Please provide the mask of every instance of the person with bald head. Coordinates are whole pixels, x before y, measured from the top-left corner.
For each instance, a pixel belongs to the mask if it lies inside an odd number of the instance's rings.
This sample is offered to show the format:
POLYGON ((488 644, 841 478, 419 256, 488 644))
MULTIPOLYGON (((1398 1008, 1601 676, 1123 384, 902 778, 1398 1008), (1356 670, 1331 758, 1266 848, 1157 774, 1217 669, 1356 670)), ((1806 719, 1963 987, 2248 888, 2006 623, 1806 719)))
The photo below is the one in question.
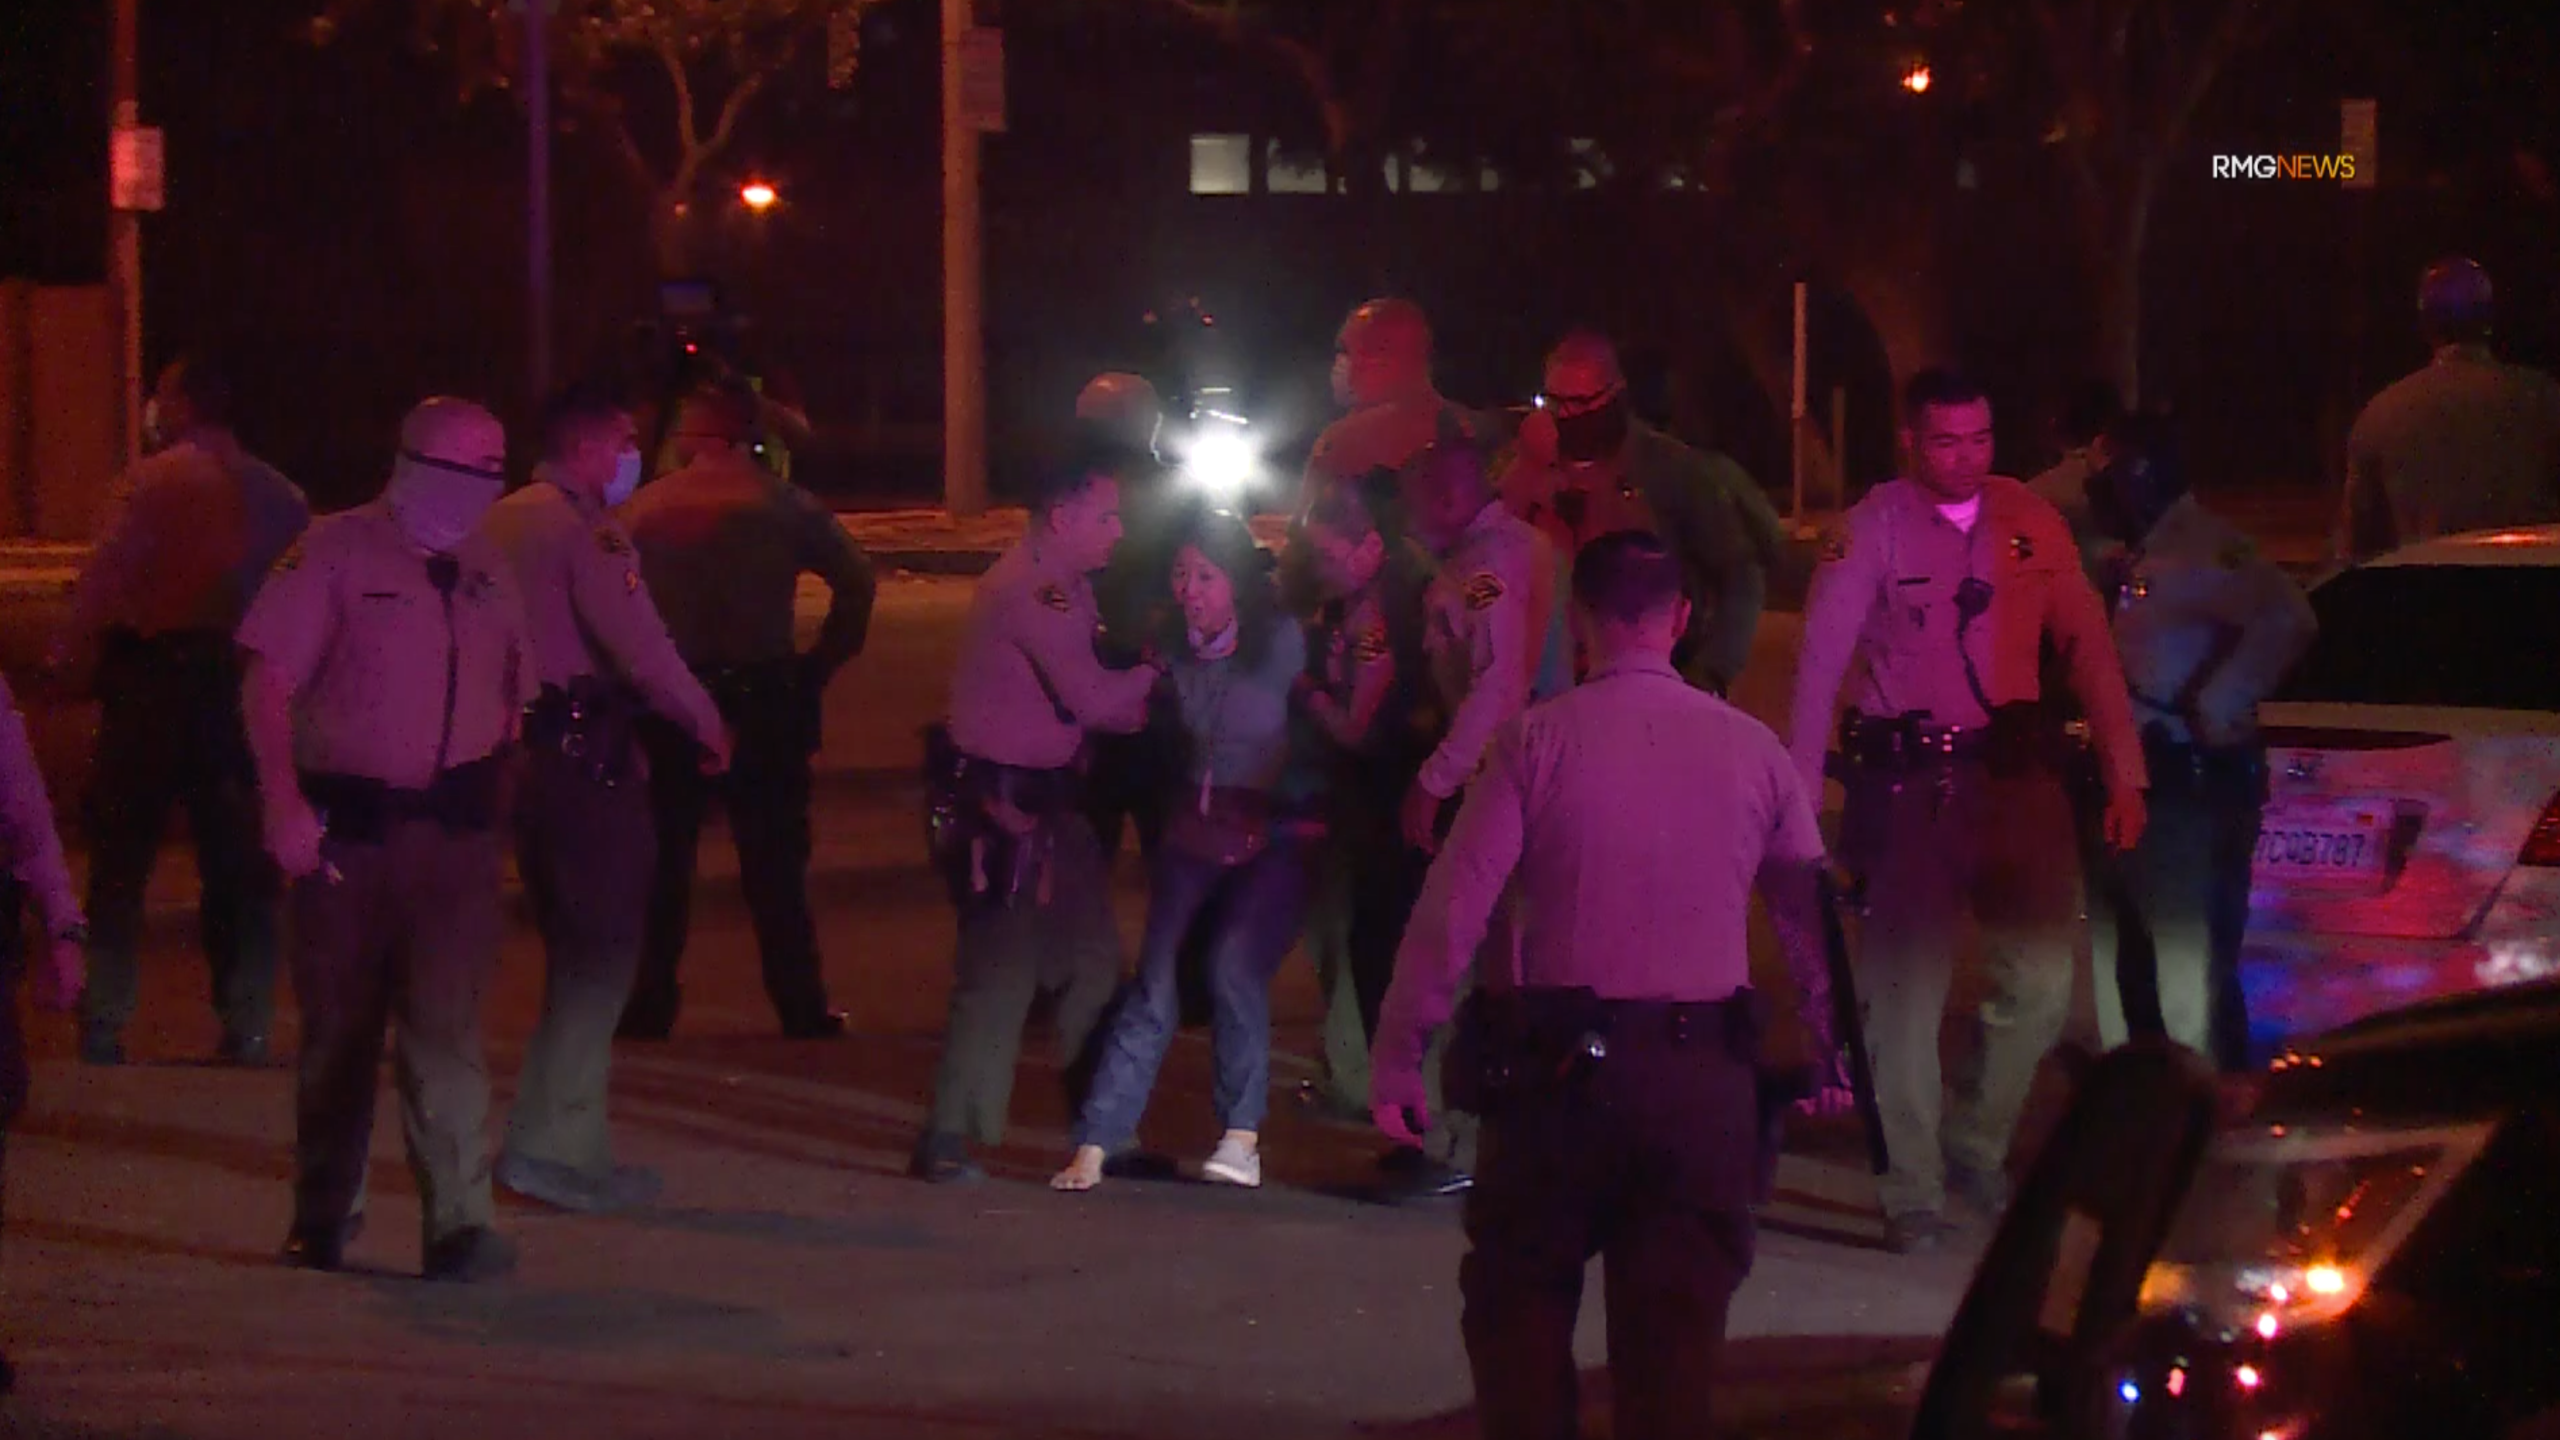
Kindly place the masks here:
POLYGON ((408 1151, 423 1207, 423 1269, 428 1280, 477 1281, 513 1270, 515 1247, 495 1232, 486 1121, 490 1094, 479 1013, 502 935, 500 814, 504 767, 538 671, 523 607, 505 556, 478 527, 505 487, 506 433, 489 410, 467 401, 438 397, 409 414, 386 491, 370 504, 316 520, 259 591, 236 635, 246 660, 241 702, 256 768, 268 852, 292 886, 291 971, 303 1018, 297 1101, 295 1202, 285 1259, 306 1269, 337 1270, 362 1227, 362 1195, 386 1028, 397 1031, 394 1059, 408 1151))
POLYGON ((1747 661, 1766 596, 1769 573, 1783 551, 1783 531, 1773 510, 1753 479, 1726 455, 1694 449, 1635 418, 1617 348, 1605 336, 1583 330, 1567 336, 1547 357, 1542 406, 1524 427, 1519 459, 1505 476, 1506 498, 1517 512, 1542 526, 1568 557, 1595 536, 1629 528, 1658 534, 1680 558, 1686 589, 1695 602, 1674 662, 1694 685, 1725 694, 1747 661))
POLYGON ((2383 389, 2361 411, 2348 436, 2345 481, 2337 541, 2338 557, 2351 563, 2436 535, 2560 522, 2560 383, 2539 370, 2500 361, 2489 349, 2495 302, 2489 277, 2476 263, 2456 257, 2433 264, 2419 282, 2418 305, 2421 332, 2434 353, 2430 364, 2383 389))
MULTIPOLYGON (((1332 376, 1333 399, 1347 413, 1318 436, 1303 476, 1282 571, 1283 596, 1297 614, 1311 613, 1322 591, 1303 533, 1306 513, 1329 487, 1347 484, 1368 487, 1400 471, 1451 423, 1482 445, 1494 439, 1496 428, 1489 419, 1450 404, 1432 381, 1433 335, 1422 309, 1408 300, 1384 298, 1365 302, 1352 312, 1338 333, 1332 376)), ((1403 515, 1405 497, 1378 483, 1379 492, 1366 497, 1388 534, 1400 538, 1410 533, 1403 515)))
POLYGON ((697 736, 654 715, 641 720, 659 846, 639 970, 619 1031, 624 1038, 662 1040, 670 1035, 681 1005, 677 971, 687 938, 701 827, 713 797, 726 808, 768 996, 787 1038, 817 1040, 843 1036, 848 1019, 830 1006, 807 890, 813 757, 820 745, 823 695, 832 677, 864 649, 877 585, 870 562, 825 506, 756 459, 757 399, 741 381, 687 398, 672 436, 684 467, 641 487, 618 514, 638 555, 640 580, 659 610, 678 654, 705 687, 734 738, 730 764, 719 776, 704 775, 697 736), (809 649, 798 649, 794 599, 802 574, 818 575, 831 592, 828 610, 809 649))

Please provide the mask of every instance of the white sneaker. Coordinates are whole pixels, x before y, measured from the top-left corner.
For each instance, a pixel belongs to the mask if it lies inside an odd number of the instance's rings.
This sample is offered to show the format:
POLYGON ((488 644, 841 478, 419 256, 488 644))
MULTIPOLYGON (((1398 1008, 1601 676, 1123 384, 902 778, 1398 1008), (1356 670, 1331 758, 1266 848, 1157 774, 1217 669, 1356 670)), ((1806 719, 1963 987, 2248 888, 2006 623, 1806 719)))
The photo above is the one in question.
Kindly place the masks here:
POLYGON ((1201 1174, 1204 1181, 1247 1188, 1259 1188, 1262 1180, 1262 1165, 1258 1148, 1247 1146, 1231 1137, 1222 1139, 1202 1167, 1201 1174))

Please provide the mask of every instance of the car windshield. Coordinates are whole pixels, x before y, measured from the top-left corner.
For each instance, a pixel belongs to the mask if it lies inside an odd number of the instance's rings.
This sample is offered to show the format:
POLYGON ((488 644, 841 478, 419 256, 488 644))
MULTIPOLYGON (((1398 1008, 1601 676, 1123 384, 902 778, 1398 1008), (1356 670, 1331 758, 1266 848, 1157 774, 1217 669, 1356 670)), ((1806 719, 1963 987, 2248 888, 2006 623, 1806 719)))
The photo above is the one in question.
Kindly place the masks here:
POLYGON ((2283 701, 2560 712, 2560 612, 2560 568, 2538 566, 2388 565, 2346 571, 2316 588, 2311 597, 2320 625, 2316 642, 2274 698, 2283 701))
POLYGON ((2243 1126, 2218 1136, 2196 1174, 2144 1290, 2144 1308, 2187 1307, 2246 1318, 2268 1314, 2312 1318, 2344 1309, 2476 1155, 2491 1126, 2481 1123, 2421 1128, 2243 1126))

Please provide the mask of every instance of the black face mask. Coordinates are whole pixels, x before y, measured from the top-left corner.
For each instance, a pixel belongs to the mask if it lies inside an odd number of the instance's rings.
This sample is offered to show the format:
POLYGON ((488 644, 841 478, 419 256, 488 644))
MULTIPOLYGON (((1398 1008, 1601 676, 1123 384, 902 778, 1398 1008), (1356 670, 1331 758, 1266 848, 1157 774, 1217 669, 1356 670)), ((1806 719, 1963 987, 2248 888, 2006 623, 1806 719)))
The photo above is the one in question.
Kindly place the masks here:
POLYGON ((1588 464, 1614 458, 1623 447, 1631 431, 1632 421, 1627 401, 1622 396, 1591 410, 1572 416, 1558 416, 1555 421, 1558 455, 1564 461, 1575 464, 1588 464))
POLYGON ((2087 493, 2093 519, 2106 534, 2127 545, 2139 545, 2184 491, 2183 480, 2174 467, 2150 456, 2132 455, 2116 458, 2090 480, 2087 493))

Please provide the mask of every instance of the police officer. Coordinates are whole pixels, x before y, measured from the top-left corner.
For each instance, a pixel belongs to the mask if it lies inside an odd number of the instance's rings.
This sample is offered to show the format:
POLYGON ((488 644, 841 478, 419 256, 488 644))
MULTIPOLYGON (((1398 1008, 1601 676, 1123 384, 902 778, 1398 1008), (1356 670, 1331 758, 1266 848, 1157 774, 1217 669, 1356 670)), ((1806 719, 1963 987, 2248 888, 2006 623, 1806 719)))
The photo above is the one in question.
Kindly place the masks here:
MULTIPOLYGON (((1118 454, 1111 468, 1120 486, 1123 534, 1109 564, 1093 581, 1106 662, 1119 669, 1134 665, 1161 629, 1172 602, 1169 585, 1175 540, 1189 506, 1157 450, 1164 409, 1154 385, 1136 374, 1109 371, 1090 382, 1076 400, 1076 422, 1083 441, 1118 454)), ((1124 830, 1134 826, 1143 856, 1152 859, 1162 827, 1164 798, 1180 777, 1179 727, 1169 707, 1158 706, 1145 729, 1130 735, 1099 734, 1092 739, 1087 805, 1108 862, 1119 853, 1124 830)))
POLYGON ((703 682, 734 737, 735 751, 724 776, 702 774, 699 737, 653 719, 644 722, 658 850, 639 974, 619 1033, 634 1038, 665 1039, 681 1006, 677 968, 686 943, 701 824, 713 793, 724 800, 769 997, 787 1038, 818 1039, 845 1034, 847 1018, 829 1007, 807 888, 811 851, 812 758, 820 745, 824 688, 864 646, 877 588, 870 562, 823 505, 755 462, 753 398, 734 387, 689 398, 676 423, 685 467, 644 487, 620 515, 640 558, 640 572, 679 654, 703 682), (802 574, 817 574, 830 590, 830 606, 808 651, 796 649, 793 600, 802 574))
POLYGON ((1402 474, 1410 461, 1452 424, 1480 442, 1491 441, 1495 427, 1490 419, 1458 408, 1439 394, 1430 375, 1434 341, 1425 313, 1410 301, 1388 298, 1368 301, 1353 310, 1339 331, 1331 378, 1334 400, 1347 412, 1317 438, 1304 473, 1280 572, 1284 599, 1295 614, 1311 613, 1320 590, 1302 535, 1304 515, 1321 493, 1337 485, 1369 485, 1382 491, 1367 497, 1380 523, 1393 538, 1411 535, 1401 498, 1377 480, 1402 474))
POLYGON ((1652 529, 1680 554, 1691 592, 1700 598, 1677 662, 1694 683, 1723 695, 1746 664, 1766 597, 1769 572, 1783 552, 1784 530, 1760 488, 1735 462, 1718 453, 1696 450, 1636 419, 1615 345, 1595 332, 1575 332, 1560 342, 1546 361, 1543 403, 1523 426, 1522 458, 1505 477, 1507 497, 1525 518, 1552 519, 1549 535, 1565 537, 1567 558, 1589 539, 1622 528, 1652 529))
MULTIPOLYGON (((1436 556, 1438 567, 1425 593, 1423 639, 1426 666, 1443 726, 1402 803, 1400 825, 1407 845, 1427 855, 1436 851, 1451 804, 1477 773, 1495 732, 1530 703, 1556 607, 1556 564, 1546 539, 1502 504, 1473 441, 1449 424, 1438 441, 1414 460, 1400 485, 1420 537, 1436 556)), ((1405 1194, 1453 1195, 1470 1185, 1466 1168, 1475 1133, 1473 1114, 1461 1105, 1447 1114, 1445 1156, 1391 1154, 1388 1164, 1405 1194)), ((1485 949, 1488 956, 1506 958, 1516 937, 1505 905, 1485 949)))
POLYGON ((1399 940, 1421 887, 1428 860, 1402 837, 1399 800, 1410 791, 1431 745, 1422 711, 1428 678, 1422 640, 1423 598, 1433 569, 1428 557, 1412 541, 1390 542, 1357 488, 1340 486, 1319 497, 1306 516, 1305 535, 1324 596, 1309 630, 1313 668, 1300 687, 1299 704, 1322 737, 1330 763, 1326 823, 1328 868, 1305 933, 1328 1002, 1323 1051, 1331 1093, 1316 1097, 1339 1113, 1366 1121, 1369 1054, 1399 940))
POLYGON ((2060 454, 2055 463, 2026 483, 2031 491, 2055 506, 2064 517, 2094 581, 2098 579, 2097 567, 2109 543, 2096 525, 2088 498, 2088 484, 2102 463, 2100 452, 2105 435, 2126 413, 2115 387, 2096 379, 2077 386, 2053 421, 2060 454))
POLYGON ((2003 1163, 2035 1070, 2068 1016, 2077 905, 2072 818, 2055 766, 2062 740, 2040 703, 2040 646, 2049 639, 2063 659, 2093 736, 2106 784, 2105 838, 2128 849, 2142 831, 2144 766, 2104 609, 2082 569, 2061 515, 2015 480, 1991 475, 1992 407, 1979 389, 1951 371, 1915 375, 1904 396, 1909 476, 1873 488, 1828 541, 1808 598, 1790 741, 1809 794, 1820 787, 1837 698, 1855 655, 1866 662, 1839 733, 1846 797, 1840 853, 1862 892, 1866 916, 1855 966, 1891 1167, 1880 1188, 1891 1243, 1907 1253, 1944 1244, 1946 1188, 1994 1214, 2006 1203, 2003 1163), (1939 1038, 1961 911, 1969 904, 1982 927, 1994 992, 1982 1007, 1983 1054, 1941 1132, 1939 1038))
POLYGON ((2455 257, 2432 266, 2421 279, 2418 296, 2420 327, 2434 354, 2430 364, 2385 388, 2365 406, 2349 432, 2339 545, 2340 556, 2353 562, 2436 535, 2560 521, 2560 382, 2537 370, 2498 361, 2489 348, 2494 309, 2490 279, 2475 262, 2455 257))
POLYGON ((475 529, 505 487, 505 432, 483 407, 437 398, 414 409, 401 429, 399 457, 381 499, 316 521, 252 603, 238 635, 247 656, 242 702, 257 768, 268 850, 293 886, 293 978, 304 1021, 297 1106, 295 1209, 285 1257, 296 1266, 334 1271, 358 1228, 385 1027, 393 1028, 404 1132, 424 1211, 424 1272, 430 1280, 476 1280, 512 1270, 515 1247, 495 1233, 485 1125, 489 1093, 479 1012, 501 940, 501 769, 536 672, 523 610, 503 552, 475 529))
POLYGON ((1579 1433, 1573 1342, 1588 1259, 1604 1258, 1614 1429, 1631 1440, 1710 1435, 1708 1392, 1732 1295, 1751 1267, 1755 1241, 1759 1010, 1748 987, 1747 911, 1755 883, 1777 925, 1817 1055, 1831 1053, 1818 893, 1824 850, 1808 794, 1774 733, 1723 701, 1683 683, 1669 657, 1690 624, 1680 560, 1651 533, 1617 532, 1587 545, 1571 571, 1575 621, 1593 663, 1581 686, 1506 723, 1467 794, 1406 934, 1381 1023, 1372 1096, 1378 1125, 1408 1143, 1425 1112, 1424 1039, 1445 1016, 1510 886, 1522 896, 1520 945, 1500 974, 1488 967, 1450 1057, 1452 1102, 1472 1087, 1484 1112, 1479 1181, 1467 1199, 1462 1324, 1484 1436, 1540 1440, 1579 1433))
MULTIPOLYGON (((0 1172, 5 1172, 6 1136, 28 1100, 29 1072, 17 993, 27 968, 22 919, 31 892, 50 941, 38 961, 36 999, 45 1008, 67 1012, 78 1004, 83 987, 85 927, 38 762, 5 680, 0 680, 0 862, 7 874, 0 878, 0 1172)), ((0 1396, 14 1388, 14 1373, 5 1357, 0 1357, 0 1396)))
POLYGON ((532 483, 497 504, 484 526, 507 558, 530 625, 540 689, 526 718, 527 765, 518 813, 518 859, 545 943, 547 966, 543 1014, 528 1046, 496 1180, 513 1192, 569 1210, 614 1210, 648 1202, 659 1188, 654 1173, 614 1164, 606 1115, 611 1044, 635 975, 654 851, 650 806, 634 723, 644 707, 674 720, 705 752, 709 769, 725 767, 729 744, 721 716, 670 640, 644 585, 628 535, 606 512, 637 488, 641 459, 631 418, 615 395, 581 384, 554 396, 543 419, 544 458, 532 483))
POLYGON ((258 584, 309 522, 301 490, 245 449, 231 431, 231 387, 212 365, 188 358, 162 371, 145 416, 151 452, 133 471, 74 592, 71 618, 49 652, 50 669, 67 670, 95 649, 100 728, 88 802, 92 850, 89 909, 95 923, 81 1037, 81 1056, 94 1065, 123 1063, 123 1030, 134 1012, 145 894, 172 804, 186 808, 201 882, 200 933, 222 1031, 219 1054, 232 1064, 262 1064, 268 1054, 277 960, 276 881, 257 840, 254 780, 238 708, 238 671, 230 636, 258 584))
POLYGON ((2316 637, 2315 615, 2300 588, 2230 524, 2205 509, 2189 491, 2181 460, 2164 420, 2137 415, 2114 426, 2089 491, 2096 525, 2122 549, 2113 597, 2113 631, 2141 730, 2150 785, 2149 819, 2139 844, 2120 864, 2130 914, 2108 915, 2093 905, 2093 968, 2101 1038, 2112 1047, 2133 1031, 2163 1032, 2235 1073, 2248 1065, 2248 1029, 2238 970, 2251 871, 2266 795, 2266 754, 2257 727, 2257 709, 2316 637), (2137 974, 2136 948, 2148 952, 2150 974, 2137 974))
POLYGON ((936 830, 935 856, 959 914, 954 986, 931 1112, 913 1153, 913 1173, 936 1184, 982 1178, 968 1147, 1001 1143, 1025 1018, 1041 990, 1057 992, 1055 1026, 1074 1113, 1089 1075, 1099 1021, 1122 975, 1122 952, 1097 839, 1080 811, 1075 763, 1089 733, 1138 731, 1162 668, 1152 663, 1117 671, 1104 668, 1094 650, 1098 615, 1090 576, 1107 564, 1121 533, 1115 451, 1087 441, 1043 482, 1025 539, 999 559, 977 585, 955 668, 947 726, 929 741, 928 776, 936 830))

